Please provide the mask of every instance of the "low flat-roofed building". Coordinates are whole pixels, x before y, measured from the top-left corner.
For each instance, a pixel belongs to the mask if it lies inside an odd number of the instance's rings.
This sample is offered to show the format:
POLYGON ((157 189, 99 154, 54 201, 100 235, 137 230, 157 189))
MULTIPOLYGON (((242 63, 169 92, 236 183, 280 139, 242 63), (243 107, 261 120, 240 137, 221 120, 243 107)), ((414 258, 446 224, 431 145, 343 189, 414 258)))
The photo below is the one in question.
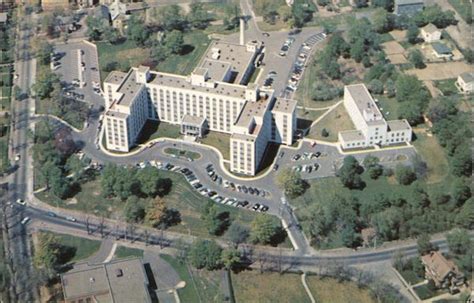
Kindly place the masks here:
POLYGON ((115 260, 107 263, 96 265, 92 265, 85 263, 77 264, 73 269, 66 273, 61 275, 61 281, 65 302, 68 303, 91 302, 112 303, 151 302, 151 298, 148 290, 149 284, 142 261, 138 258, 129 259, 115 260))
POLYGON ((433 49, 433 54, 438 58, 450 58, 453 56, 451 48, 446 45, 446 44, 439 42, 435 42, 431 44, 433 49))
POLYGON ((181 134, 192 136, 200 138, 204 135, 207 129, 206 124, 206 120, 204 117, 200 117, 191 115, 184 115, 181 124, 181 134))
POLYGON ((467 72, 460 74, 457 79, 456 83, 455 83, 458 89, 461 93, 470 94, 474 91, 474 72, 467 72))
POLYGON ((439 41, 441 38, 441 30, 431 23, 422 28, 421 30, 421 34, 425 42, 430 42, 428 43, 439 41))
POLYGON ((412 16, 416 14, 417 13, 422 11, 424 7, 424 0, 395 0, 394 5, 394 13, 397 15, 405 15, 412 16))
POLYGON ((376 145, 380 146, 410 142, 412 137, 412 131, 411 127, 406 120, 398 120, 386 121, 368 90, 364 84, 345 85, 344 94, 344 103, 345 108, 357 130, 350 130, 339 132, 338 137, 340 144, 343 149, 358 148, 364 148, 376 145))
POLYGON ((6 12, 1 12, 0 15, 0 24, 5 24, 7 23, 8 15, 6 12))

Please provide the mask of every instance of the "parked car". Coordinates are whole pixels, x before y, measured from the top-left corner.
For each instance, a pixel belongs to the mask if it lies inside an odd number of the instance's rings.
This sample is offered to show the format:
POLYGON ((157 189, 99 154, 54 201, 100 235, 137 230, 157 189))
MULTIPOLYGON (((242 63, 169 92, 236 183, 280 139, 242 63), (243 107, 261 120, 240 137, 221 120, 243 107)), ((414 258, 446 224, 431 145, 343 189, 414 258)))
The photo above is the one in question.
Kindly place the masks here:
POLYGON ((75 218, 71 216, 67 216, 66 219, 67 220, 72 222, 76 222, 77 221, 76 218, 75 218))
POLYGON ((23 225, 27 224, 30 220, 30 218, 28 217, 26 217, 22 219, 21 224, 23 225))

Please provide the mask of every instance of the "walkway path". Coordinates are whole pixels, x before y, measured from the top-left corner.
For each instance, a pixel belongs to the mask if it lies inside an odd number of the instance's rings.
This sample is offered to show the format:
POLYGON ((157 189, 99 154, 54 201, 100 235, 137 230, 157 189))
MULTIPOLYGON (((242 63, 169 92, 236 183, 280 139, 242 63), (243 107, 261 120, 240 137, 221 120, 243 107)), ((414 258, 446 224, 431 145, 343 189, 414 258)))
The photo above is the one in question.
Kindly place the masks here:
POLYGON ((309 288, 307 284, 306 277, 306 273, 307 272, 303 273, 301 277, 302 283, 305 289, 305 290, 309 297, 311 301, 311 303, 316 303, 316 301, 313 296, 310 289, 309 288))

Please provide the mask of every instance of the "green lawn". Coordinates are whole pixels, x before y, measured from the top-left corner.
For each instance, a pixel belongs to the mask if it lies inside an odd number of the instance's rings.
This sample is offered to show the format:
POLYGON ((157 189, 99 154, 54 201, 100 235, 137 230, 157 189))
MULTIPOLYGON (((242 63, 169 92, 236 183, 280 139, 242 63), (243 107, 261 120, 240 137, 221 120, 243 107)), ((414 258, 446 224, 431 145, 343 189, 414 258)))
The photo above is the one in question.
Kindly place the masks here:
POLYGON ((472 13, 468 13, 473 11, 472 10, 472 2, 471 4, 469 0, 448 0, 449 2, 453 7, 469 25, 472 21, 472 13))
POLYGON ((196 152, 186 150, 175 148, 166 148, 164 151, 165 153, 177 156, 178 157, 188 158, 194 160, 199 159, 201 156, 202 155, 196 152))
POLYGON ((414 285, 418 283, 423 281, 424 279, 423 277, 419 277, 413 270, 402 270, 404 271, 399 272, 405 280, 406 281, 412 285, 414 285))
POLYGON ((311 275, 306 278, 308 286, 316 301, 317 302, 346 303, 346 302, 357 303, 373 303, 377 302, 371 297, 369 290, 363 288, 359 288, 354 282, 339 282, 335 279, 329 278, 322 278, 318 276, 311 276, 311 275))
POLYGON ((186 283, 185 287, 177 290, 180 298, 181 302, 223 302, 223 296, 220 290, 220 273, 217 271, 195 270, 185 264, 181 263, 176 259, 169 255, 161 254, 160 257, 172 266, 174 270, 178 273, 180 279, 186 283))
POLYGON ((226 159, 230 159, 230 135, 228 134, 217 132, 211 131, 203 138, 201 140, 202 143, 208 145, 212 146, 218 149, 222 154, 225 160, 226 159))
POLYGON ((118 62, 121 66, 126 67, 130 66, 131 67, 136 66, 143 62, 149 58, 149 50, 145 48, 138 47, 135 42, 130 40, 126 40, 125 42, 118 44, 111 44, 107 42, 96 42, 99 59, 99 63, 101 78, 102 82, 106 78, 109 72, 104 70, 106 65, 111 62, 118 62))
POLYGON ((302 303, 311 302, 302 284, 300 275, 287 273, 282 275, 278 273, 268 273, 260 274, 258 270, 249 271, 243 271, 232 275, 232 281, 236 302, 246 302, 250 303, 255 302, 295 302, 302 303))
POLYGON ((8 157, 8 136, 5 136, 0 138, 0 172, 3 172, 9 168, 10 163, 8 157))
POLYGON ((169 138, 178 138, 180 135, 180 128, 179 126, 163 122, 154 121, 148 120, 145 124, 143 128, 137 141, 138 144, 143 144, 151 140, 164 137, 169 138))
MULTIPOLYGON (((206 202, 210 200, 196 192, 180 173, 164 171, 159 171, 162 177, 171 179, 173 184, 170 193, 163 198, 168 208, 176 208, 181 213, 181 223, 175 226, 170 227, 168 230, 206 238, 217 238, 217 236, 213 236, 208 233, 205 223, 201 219, 201 211, 206 202)), ((99 177, 97 179, 81 184, 81 188, 75 197, 69 200, 64 201, 54 196, 47 191, 36 194, 39 199, 53 206, 58 206, 62 208, 79 210, 79 211, 96 215, 114 218, 123 218, 122 209, 126 203, 117 198, 106 199, 102 197, 99 177)), ((232 221, 248 227, 257 214, 253 212, 218 204, 219 211, 227 211, 232 221)), ((289 239, 280 244, 283 247, 290 247, 289 239)), ((218 238, 226 240, 229 237, 225 233, 218 238)), ((272 216, 275 222, 279 222, 278 218, 272 216)))
POLYGON ((386 120, 394 120, 398 119, 398 109, 400 105, 400 103, 394 98, 388 98, 387 96, 383 95, 374 95, 374 99, 377 99, 379 108, 383 115, 386 120))
POLYGON ((184 54, 180 55, 175 55, 175 54, 168 56, 166 60, 158 64, 157 69, 158 71, 177 74, 186 75, 190 74, 195 67, 206 50, 208 46, 210 41, 207 35, 201 31, 193 30, 195 31, 188 32, 184 34, 185 49, 184 54))
POLYGON ((413 289, 419 297, 421 300, 425 300, 435 296, 437 296, 443 293, 445 293, 439 290, 432 290, 426 285, 421 285, 413 289))
POLYGON ((415 131, 416 138, 413 142, 413 144, 421 156, 427 164, 428 168, 427 183, 435 183, 442 182, 449 174, 449 164, 444 149, 440 145, 436 137, 434 136, 429 137, 423 130, 419 131, 415 131))
POLYGON ((441 91, 444 96, 448 96, 458 94, 459 92, 456 86, 455 87, 456 79, 447 79, 445 80, 434 81, 434 85, 441 91))
POLYGON ((351 130, 355 129, 355 128, 343 104, 341 103, 311 128, 309 133, 307 137, 314 139, 328 141, 333 142, 337 142, 338 138, 338 132, 346 130, 351 130), (324 127, 329 133, 329 137, 324 137, 320 134, 324 127))
POLYGON ((114 257, 118 259, 126 258, 131 257, 138 257, 142 258, 143 256, 143 250, 134 248, 131 248, 123 246, 118 246, 115 252, 115 253, 114 257))
MULTIPOLYGON (((100 246, 100 241, 96 240, 92 240, 74 236, 54 233, 54 234, 59 240, 60 244, 69 247, 74 247, 75 251, 74 257, 69 261, 76 262, 87 258, 91 256, 99 250, 100 246)), ((48 233, 50 232, 45 232, 48 233)))

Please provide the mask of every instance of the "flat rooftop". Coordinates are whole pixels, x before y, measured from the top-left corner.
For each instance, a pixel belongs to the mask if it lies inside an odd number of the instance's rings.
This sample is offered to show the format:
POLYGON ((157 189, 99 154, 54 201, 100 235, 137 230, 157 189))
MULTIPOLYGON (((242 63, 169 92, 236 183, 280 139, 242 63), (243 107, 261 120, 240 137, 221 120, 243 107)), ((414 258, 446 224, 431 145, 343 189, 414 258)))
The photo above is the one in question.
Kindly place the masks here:
POLYGON ((150 296, 148 292, 148 280, 141 259, 137 258, 131 259, 116 260, 108 263, 96 265, 82 264, 76 268, 62 275, 61 279, 65 300, 71 300, 89 297, 101 297, 100 302, 128 303, 133 302, 151 302, 150 296))
POLYGON ((289 114, 293 112, 297 105, 297 102, 294 100, 278 98, 275 103, 273 107, 272 111, 275 111, 283 113, 287 113, 289 114))
MULTIPOLYGON (((236 73, 234 83, 240 83, 245 72, 250 64, 253 64, 253 58, 255 53, 247 51, 246 45, 235 44, 221 41, 212 41, 210 44, 206 52, 200 61, 197 67, 205 67, 206 63, 206 60, 212 60, 219 63, 226 63, 230 65, 230 70, 234 73, 236 73)), ((223 78, 212 78, 212 75, 219 76, 219 72, 215 72, 210 69, 209 74, 212 80, 221 81, 223 78)))
MULTIPOLYGON (((246 101, 246 102, 235 124, 237 126, 249 128, 250 123, 254 117, 263 117, 263 116, 268 108, 269 103, 272 98, 272 92, 261 91, 266 93, 266 96, 259 96, 257 101, 246 101)), ((254 130, 251 134, 259 133, 254 130)))
POLYGON ((147 84, 165 86, 184 89, 191 90, 213 94, 217 96, 227 96, 244 99, 246 87, 241 85, 236 84, 232 84, 221 82, 215 82, 215 87, 208 87, 193 85, 187 81, 187 77, 178 75, 164 73, 158 72, 150 71, 151 80, 147 84))
POLYGON ((350 130, 346 131, 342 131, 338 134, 343 138, 344 141, 348 142, 357 141, 361 141, 365 140, 365 137, 361 131, 357 130, 350 130))
POLYGON ((103 81, 106 83, 114 84, 118 85, 122 83, 123 80, 126 76, 128 74, 120 71, 113 71, 111 72, 110 72, 106 79, 103 81))
POLYGON ((411 127, 407 121, 408 120, 390 120, 392 121, 387 121, 388 131, 396 131, 407 130, 411 130, 411 127))
POLYGON ((188 125, 192 125, 200 127, 205 121, 205 119, 206 118, 202 117, 191 115, 185 114, 182 119, 182 124, 188 125))
POLYGON ((198 72, 202 69, 206 69, 208 73, 207 76, 212 80, 219 81, 223 81, 225 77, 231 68, 231 67, 230 63, 225 62, 221 62, 217 60, 207 59, 205 59, 199 68, 198 68, 194 70, 198 72))
POLYGON ((345 87, 347 92, 351 95, 355 103, 357 108, 364 118, 368 124, 377 124, 379 123, 384 124, 384 119, 378 107, 364 84, 355 84, 353 85, 349 85, 345 87))

